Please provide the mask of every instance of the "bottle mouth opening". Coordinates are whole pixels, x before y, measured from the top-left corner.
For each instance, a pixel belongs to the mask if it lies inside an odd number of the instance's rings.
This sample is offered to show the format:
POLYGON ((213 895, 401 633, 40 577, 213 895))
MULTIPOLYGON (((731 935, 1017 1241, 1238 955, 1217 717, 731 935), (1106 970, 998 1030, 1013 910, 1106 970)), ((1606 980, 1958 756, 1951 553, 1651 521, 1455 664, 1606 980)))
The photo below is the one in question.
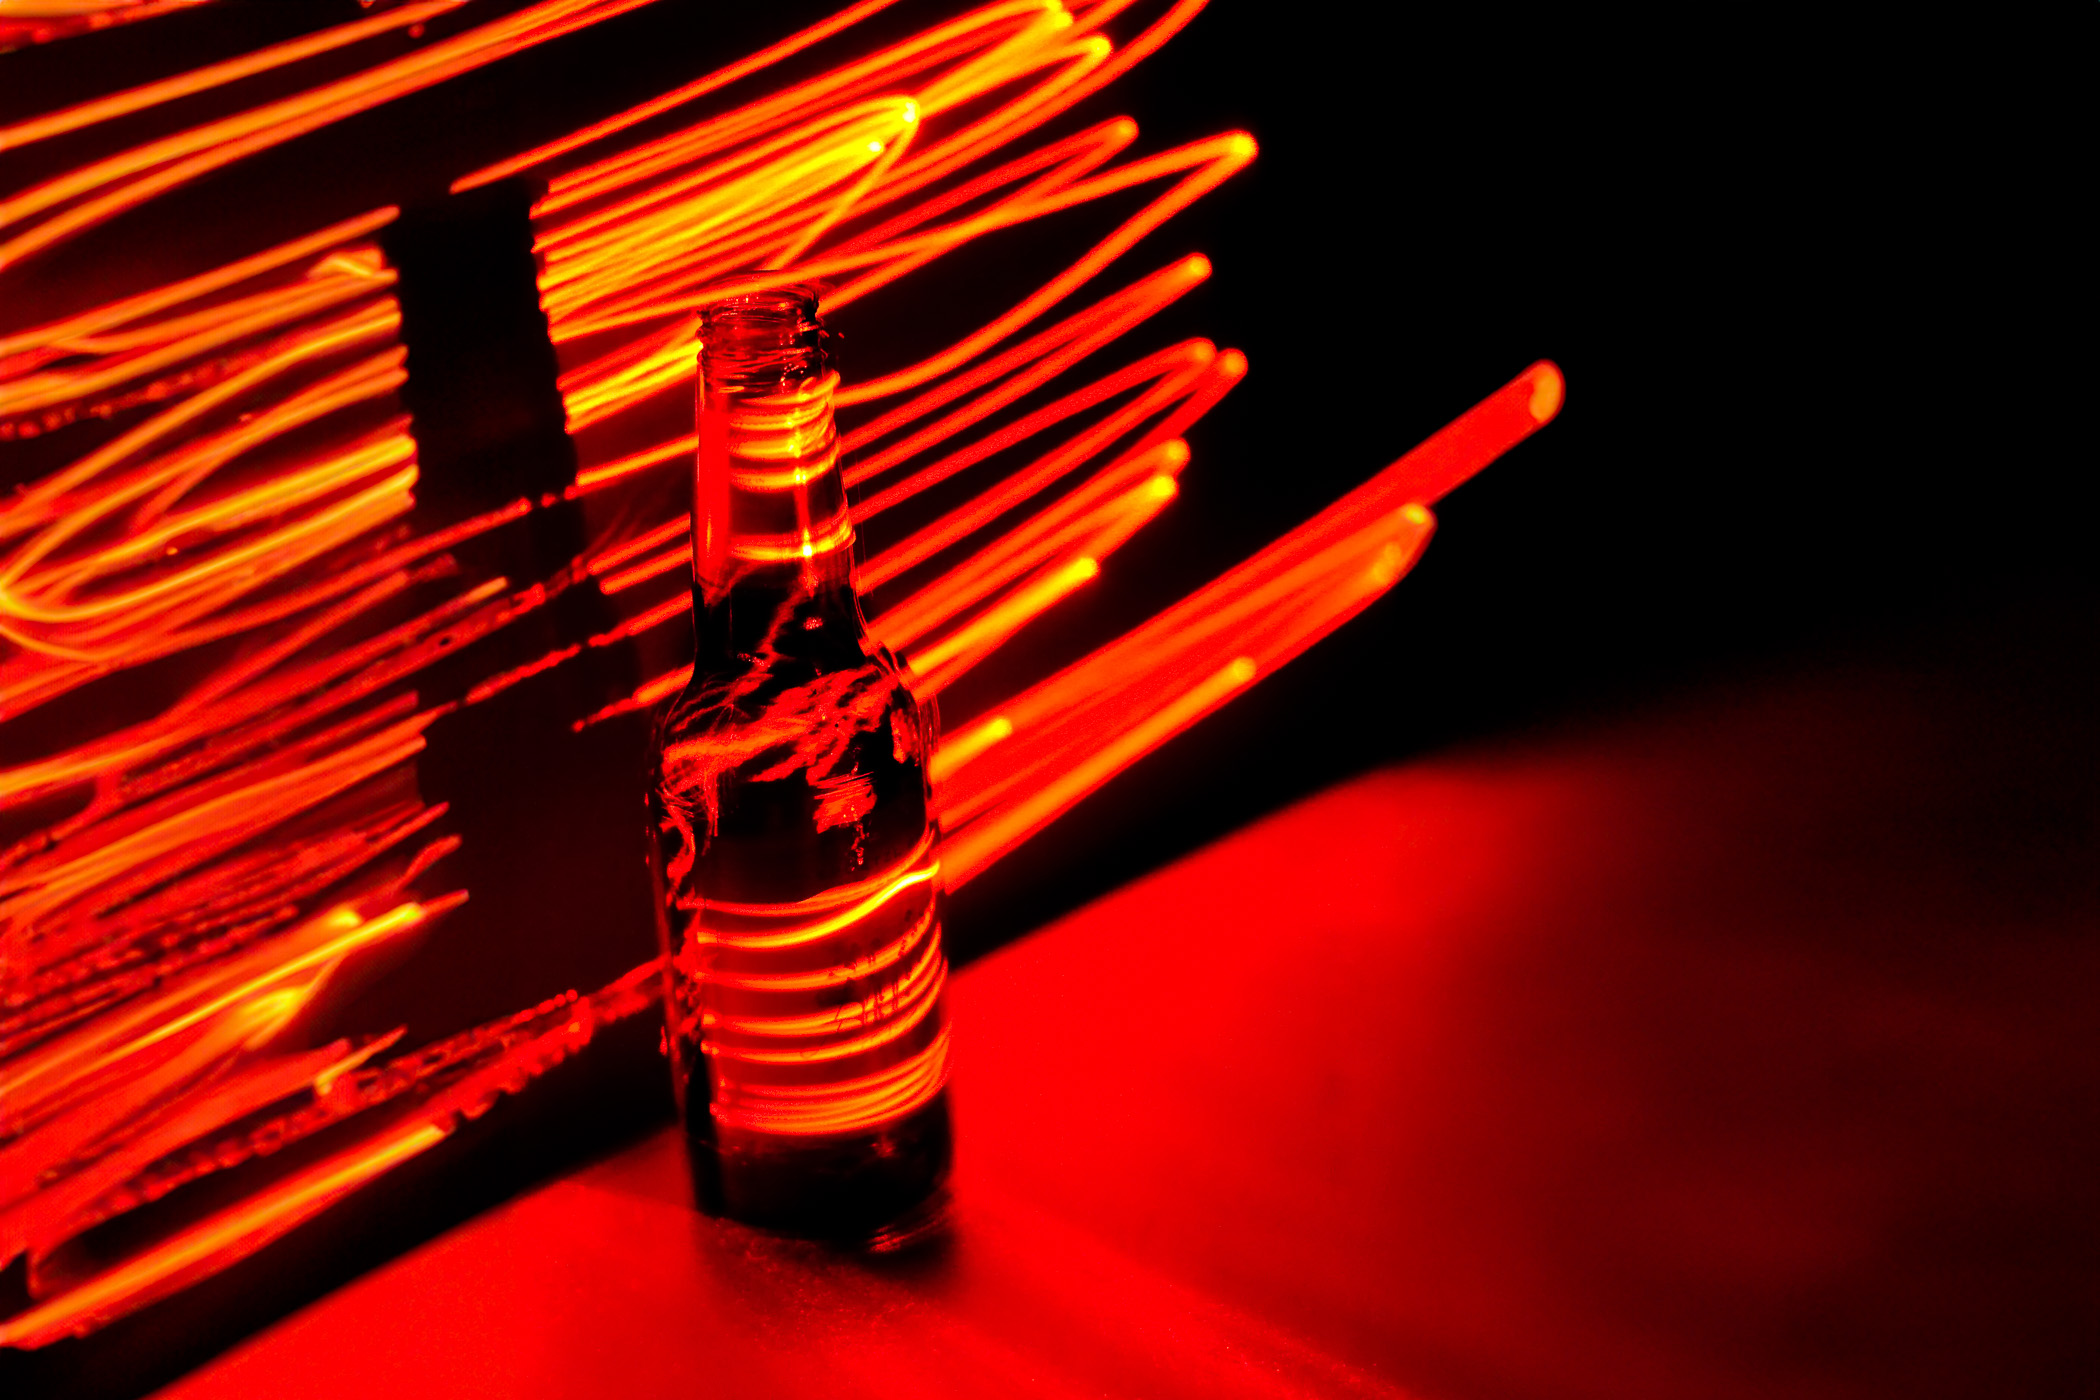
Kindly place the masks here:
POLYGON ((707 389, 761 393, 776 390, 822 372, 830 366, 825 333, 817 314, 819 288, 805 283, 725 298, 701 309, 699 323, 701 381, 707 389))

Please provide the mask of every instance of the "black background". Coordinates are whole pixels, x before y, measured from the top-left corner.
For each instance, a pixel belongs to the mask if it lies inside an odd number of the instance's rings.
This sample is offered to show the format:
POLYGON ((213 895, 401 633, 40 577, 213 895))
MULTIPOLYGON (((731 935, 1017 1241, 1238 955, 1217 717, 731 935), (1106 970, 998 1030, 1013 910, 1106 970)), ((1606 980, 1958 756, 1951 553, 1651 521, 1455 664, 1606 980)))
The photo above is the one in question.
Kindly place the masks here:
MULTIPOLYGON (((1239 127, 1262 143, 1256 164, 1145 242, 1099 284, 1103 292, 1194 250, 1216 263, 1213 280, 1133 340, 1130 355, 1191 333, 1246 351, 1253 372, 1195 431, 1181 499, 1089 590, 946 702, 951 726, 1028 672, 1098 644, 1310 515, 1542 356, 1562 365, 1569 395, 1560 418, 1441 505, 1439 534, 1413 576, 1333 639, 1131 771, 959 895, 950 940, 964 962, 1262 813, 1368 767, 1476 739, 1622 711, 1686 688, 1742 685, 1816 657, 1933 652, 1943 637, 1994 636, 1965 666, 2042 672, 2086 695, 2095 597, 2081 483, 2091 466, 2091 219, 2078 196, 2091 166, 2093 11, 1840 30, 1816 16, 1710 11, 1641 21, 1580 13, 1407 9, 1367 22, 1352 9, 1218 1, 1162 52, 1068 120, 1066 129, 1126 111, 1141 123, 1140 153, 1239 127)), ((0 280, 0 323, 10 326, 231 257, 388 200, 414 199, 457 172, 630 104, 831 8, 667 3, 251 160, 0 280)), ((477 1124, 471 1171, 421 1162, 262 1259, 88 1343, 8 1361, 25 1387, 125 1393, 153 1385, 360 1269, 657 1119, 665 1097, 647 1077, 653 1034, 604 1051, 652 1086, 623 1101, 571 1067, 550 1079, 532 1111, 477 1124)), ((0 58, 0 107, 10 118, 360 13, 349 1, 229 0, 192 13, 0 58)), ((1072 230, 1046 228, 956 258, 939 294, 972 307, 1017 297, 1010 255, 1078 246, 1072 230)), ((875 301, 842 315, 851 371, 906 359, 911 340, 875 301)), ((0 157, 0 183, 13 188, 100 149, 87 142, 0 157)), ((945 8, 904 5, 869 32, 902 32, 945 8)), ((161 118, 139 118, 109 136, 137 141, 161 118)), ((599 743, 591 764, 626 762, 599 743)))

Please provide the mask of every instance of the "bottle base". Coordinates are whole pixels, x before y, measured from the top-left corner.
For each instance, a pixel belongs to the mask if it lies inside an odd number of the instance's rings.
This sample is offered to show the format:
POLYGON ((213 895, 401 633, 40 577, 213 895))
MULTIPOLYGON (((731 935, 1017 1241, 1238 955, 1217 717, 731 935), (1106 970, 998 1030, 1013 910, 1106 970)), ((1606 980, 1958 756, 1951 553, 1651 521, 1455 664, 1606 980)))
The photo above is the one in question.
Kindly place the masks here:
POLYGON ((946 1183, 952 1161, 952 1136, 945 1090, 916 1111, 879 1129, 857 1134, 809 1138, 721 1130, 711 1123, 698 1133, 688 1124, 688 1145, 697 1201, 706 1213, 779 1234, 879 1252, 902 1250, 938 1232, 947 1212, 946 1183))

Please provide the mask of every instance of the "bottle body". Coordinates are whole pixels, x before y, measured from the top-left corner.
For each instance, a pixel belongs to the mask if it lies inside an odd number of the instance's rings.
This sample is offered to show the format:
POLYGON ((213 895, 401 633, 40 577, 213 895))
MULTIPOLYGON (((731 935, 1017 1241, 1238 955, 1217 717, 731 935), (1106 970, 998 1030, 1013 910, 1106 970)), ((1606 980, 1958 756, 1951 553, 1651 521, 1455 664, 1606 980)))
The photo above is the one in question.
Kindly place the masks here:
POLYGON ((700 452, 695 475, 695 660, 692 678, 660 720, 648 800, 652 860, 665 962, 667 1041, 700 1203, 706 1211, 792 1234, 879 1242, 935 1199, 948 1168, 946 965, 940 937, 939 838, 926 774, 934 727, 894 658, 869 640, 851 581, 851 538, 829 409, 832 376, 815 335, 813 300, 794 292, 795 305, 762 307, 794 324, 764 324, 739 347, 739 307, 713 308, 703 322, 700 452))

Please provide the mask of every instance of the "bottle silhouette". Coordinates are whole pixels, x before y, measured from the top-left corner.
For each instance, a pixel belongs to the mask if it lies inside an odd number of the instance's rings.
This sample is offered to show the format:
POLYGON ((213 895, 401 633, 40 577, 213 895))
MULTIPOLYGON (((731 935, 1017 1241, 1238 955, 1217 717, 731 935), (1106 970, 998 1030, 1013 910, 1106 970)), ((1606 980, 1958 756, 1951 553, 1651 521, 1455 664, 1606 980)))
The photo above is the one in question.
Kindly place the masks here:
POLYGON ((790 1234, 884 1245, 904 1239, 934 1218, 952 1152, 944 1085, 949 1051, 936 827, 927 775, 934 716, 911 692, 898 661, 869 637, 853 584, 853 531, 840 474, 831 400, 837 384, 811 289, 792 288, 725 300, 702 312, 693 541, 695 657, 691 679, 659 723, 648 802, 672 1065, 699 1203, 707 1212, 790 1234))

